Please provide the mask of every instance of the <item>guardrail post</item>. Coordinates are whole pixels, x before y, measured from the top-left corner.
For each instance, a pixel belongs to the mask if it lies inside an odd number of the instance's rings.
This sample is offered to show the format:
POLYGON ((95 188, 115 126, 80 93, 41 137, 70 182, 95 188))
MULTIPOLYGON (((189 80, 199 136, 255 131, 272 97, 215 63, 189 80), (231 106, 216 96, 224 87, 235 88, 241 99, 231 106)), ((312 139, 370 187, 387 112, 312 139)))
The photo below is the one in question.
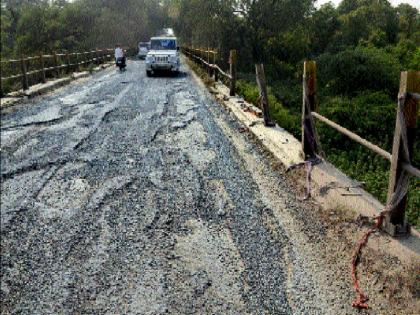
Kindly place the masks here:
MULTIPOLYGON (((214 71, 214 78, 215 82, 218 82, 219 78, 219 73, 218 69, 213 69, 214 71)), ((215 51, 213 56, 214 58, 213 57, 213 62, 216 67, 217 63, 217 56, 218 52, 215 51)))
POLYGON ((230 56, 229 60, 230 68, 230 74, 231 78, 230 83, 230 96, 235 96, 236 92, 236 75, 237 55, 237 51, 235 50, 230 50, 230 56))
POLYGON ((203 49, 202 47, 200 48, 199 49, 199 54, 201 67, 205 66, 204 65, 203 49))
POLYGON ((78 71, 76 72, 80 71, 79 58, 79 53, 76 52, 75 55, 76 62, 75 63, 75 71, 78 71))
POLYGON ((3 88, 2 83, 2 68, 0 65, 0 98, 4 96, 3 88))
POLYGON ((45 64, 43 55, 41 54, 39 57, 41 69, 40 68, 41 72, 41 81, 42 83, 46 83, 46 77, 45 64))
POLYGON ((315 61, 304 61, 303 88, 303 96, 302 119, 302 149, 304 154, 304 158, 310 157, 314 157, 318 151, 318 145, 317 141, 315 125, 310 112, 315 111, 316 107, 316 85, 317 81, 316 74, 316 65, 315 61))
POLYGON ((261 107, 263 111, 264 125, 268 127, 272 127, 275 124, 271 121, 269 113, 269 101, 267 88, 266 81, 265 73, 263 64, 257 64, 255 65, 256 73, 256 78, 259 89, 260 95, 260 101, 262 105, 261 107))
POLYGON ((70 56, 68 52, 66 52, 66 56, 67 68, 67 74, 70 74, 71 72, 71 65, 70 56))
POLYGON ((102 58, 101 57, 101 53, 99 49, 96 49, 96 53, 98 64, 99 64, 103 63, 101 62, 102 58))
POLYGON ((58 57, 56 53, 56 52, 53 53, 54 65, 56 76, 57 77, 61 76, 60 75, 60 69, 58 67, 58 57))
POLYGON ((198 48, 195 48, 194 52, 195 58, 195 62, 198 66, 199 62, 200 64, 199 59, 199 52, 198 48))
POLYGON ((210 65, 210 49, 211 48, 207 47, 207 72, 209 76, 212 76, 212 72, 211 71, 212 69, 210 65))
POLYGON ((418 110, 419 108, 418 102, 415 98, 410 98, 409 93, 420 93, 420 71, 413 71, 411 72, 402 72, 401 76, 397 114, 392 154, 389 182, 387 204, 390 205, 395 201, 394 194, 404 194, 399 196, 397 203, 393 205, 389 212, 386 216, 384 222, 383 229, 390 234, 394 236, 409 233, 410 229, 405 217, 405 212, 407 204, 408 191, 401 186, 408 185, 403 179, 408 176, 402 168, 402 163, 411 163, 411 159, 413 154, 413 148, 415 139, 418 110), (404 136, 407 140, 409 161, 407 155, 404 151, 404 136))
POLYGON ((25 60, 23 56, 21 56, 21 60, 20 61, 21 65, 22 79, 22 86, 23 90, 27 90, 29 87, 27 72, 26 60, 25 60))

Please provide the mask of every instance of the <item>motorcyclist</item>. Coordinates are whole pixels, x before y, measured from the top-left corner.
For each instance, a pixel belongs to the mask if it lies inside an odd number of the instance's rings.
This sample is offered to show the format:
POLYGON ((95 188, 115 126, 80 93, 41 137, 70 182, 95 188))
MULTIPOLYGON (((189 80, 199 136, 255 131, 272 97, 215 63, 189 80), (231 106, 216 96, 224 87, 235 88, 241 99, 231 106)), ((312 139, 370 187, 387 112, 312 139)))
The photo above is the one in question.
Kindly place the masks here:
POLYGON ((124 65, 126 63, 124 51, 121 47, 120 45, 116 45, 115 48, 115 57, 116 67, 117 65, 117 60, 121 58, 123 62, 124 65))

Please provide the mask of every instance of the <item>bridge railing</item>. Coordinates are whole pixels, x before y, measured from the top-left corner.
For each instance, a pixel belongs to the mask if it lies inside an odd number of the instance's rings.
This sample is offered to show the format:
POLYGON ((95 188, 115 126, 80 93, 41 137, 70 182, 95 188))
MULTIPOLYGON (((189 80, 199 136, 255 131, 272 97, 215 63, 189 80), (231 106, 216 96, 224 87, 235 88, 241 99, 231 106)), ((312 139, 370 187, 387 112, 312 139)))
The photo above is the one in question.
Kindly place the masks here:
POLYGON ((205 68, 210 76, 214 76, 215 82, 220 80, 224 82, 229 86, 230 90, 230 95, 234 96, 236 92, 236 73, 237 55, 236 50, 231 50, 229 60, 229 73, 225 71, 217 64, 218 60, 218 52, 215 50, 196 48, 185 46, 182 49, 183 53, 189 57, 193 60, 198 64, 205 68))
POLYGON ((387 160, 391 163, 388 187, 387 205, 382 214, 384 218, 383 229, 392 235, 409 233, 409 227, 406 222, 405 213, 407 203, 409 180, 410 175, 420 179, 420 170, 412 165, 412 160, 420 98, 420 71, 401 72, 400 89, 398 99, 396 120, 392 153, 388 152, 318 113, 316 106, 316 64, 313 60, 304 62, 303 87, 302 126, 302 148, 306 158, 314 158, 320 151, 314 118, 332 128, 387 160))
POLYGON ((17 90, 21 89, 26 90, 31 86, 40 83, 45 83, 48 78, 56 78, 66 74, 70 74, 73 72, 79 71, 81 67, 87 67, 90 65, 98 65, 114 59, 113 49, 96 49, 90 51, 67 53, 55 53, 47 55, 43 55, 28 57, 22 57, 18 59, 4 60, 1 61, 0 74, 1 78, 0 82, 0 96, 3 97, 5 84, 9 86, 8 90, 17 90))
MULTIPOLYGON (((401 73, 400 89, 398 102, 392 154, 325 117, 317 112, 316 91, 316 61, 305 61, 304 65, 303 84, 302 129, 302 150, 306 160, 310 161, 320 154, 320 143, 316 130, 315 119, 327 125, 385 159, 391 163, 388 190, 387 205, 381 215, 383 219, 382 228, 390 234, 394 236, 398 234, 405 234, 409 232, 409 227, 406 221, 405 214, 407 203, 409 180, 410 176, 420 178, 420 170, 412 165, 412 157, 415 138, 420 96, 420 71, 406 72, 401 73)), ((194 60, 218 80, 218 75, 225 77, 230 88, 230 95, 235 95, 236 67, 236 51, 231 51, 230 58, 230 73, 228 74, 217 66, 217 52, 212 50, 206 50, 188 47, 183 47, 183 52, 189 57, 194 60)))

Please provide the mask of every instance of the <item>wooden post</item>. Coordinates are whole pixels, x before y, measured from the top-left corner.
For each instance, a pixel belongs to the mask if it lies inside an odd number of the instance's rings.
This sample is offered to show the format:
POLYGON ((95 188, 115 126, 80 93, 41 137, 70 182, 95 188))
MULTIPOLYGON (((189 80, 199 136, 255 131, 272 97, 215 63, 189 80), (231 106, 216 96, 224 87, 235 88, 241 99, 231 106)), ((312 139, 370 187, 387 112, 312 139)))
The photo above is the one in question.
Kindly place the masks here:
POLYGON ((42 83, 46 83, 46 79, 45 64, 43 55, 41 54, 39 57, 41 69, 40 68, 41 72, 41 81, 42 83))
POLYGON ((194 58, 195 63, 198 64, 199 64, 199 59, 198 61, 199 53, 198 48, 195 48, 194 51, 194 56, 197 58, 194 58))
POLYGON ((26 61, 22 55, 20 61, 21 65, 22 79, 22 86, 23 90, 27 90, 29 88, 29 84, 28 80, 27 71, 26 61))
MULTIPOLYGON (((219 77, 217 76, 219 76, 219 72, 218 69, 214 69, 214 78, 215 82, 218 82, 219 77)), ((216 67, 217 64, 217 56, 218 52, 215 51, 214 54, 213 62, 216 67)))
POLYGON ((199 55, 200 53, 201 67, 205 66, 204 65, 204 61, 203 63, 204 59, 204 50, 201 46, 200 51, 199 55))
POLYGON ((97 48, 95 48, 95 52, 96 64, 99 65, 100 63, 99 57, 99 53, 97 52, 99 52, 97 48))
POLYGON ((212 75, 211 70, 212 72, 212 68, 210 66, 210 49, 211 48, 207 47, 207 72, 210 77, 212 75))
MULTIPOLYGON (((420 71, 413 71, 411 72, 402 72, 401 77, 399 94, 399 98, 404 99, 406 97, 405 101, 399 101, 394 136, 389 182, 387 203, 389 205, 392 201, 394 193, 399 190, 400 179, 404 176, 408 176, 402 169, 402 163, 412 163, 405 158, 402 135, 406 134, 410 159, 412 159, 419 105, 417 100, 409 97, 408 93, 420 93, 420 71), (401 124, 401 120, 405 121, 405 126, 401 124)), ((395 235, 408 234, 410 229, 405 217, 405 211, 407 204, 407 192, 394 207, 389 214, 385 218, 383 227, 385 231, 394 236, 395 235)))
POLYGON ((67 68, 67 74, 70 74, 71 72, 71 65, 70 56, 68 52, 66 52, 66 56, 67 68))
POLYGON ((267 89, 265 73, 263 64, 257 64, 255 65, 256 73, 256 78, 259 89, 260 95, 260 101, 262 105, 261 107, 263 111, 263 115, 264 121, 265 126, 270 127, 274 126, 275 124, 271 121, 269 113, 269 104, 268 93, 267 89))
POLYGON ((56 76, 57 77, 61 76, 60 75, 60 69, 58 67, 58 57, 55 51, 53 54, 54 61, 54 65, 56 76))
POLYGON ((75 63, 75 71, 78 71, 76 72, 80 71, 79 58, 79 53, 76 52, 75 55, 76 62, 75 63))
POLYGON ((235 50, 230 50, 230 56, 229 60, 230 68, 230 74, 231 78, 230 83, 230 96, 235 96, 236 92, 236 73, 237 55, 237 51, 235 50))
POLYGON ((316 85, 317 81, 316 76, 316 65, 315 61, 304 61, 303 88, 303 96, 302 119, 302 149, 304 154, 304 158, 310 157, 314 157, 318 150, 318 143, 317 143, 315 126, 313 120, 311 116, 311 112, 316 110, 316 85))
POLYGON ((2 68, 0 65, 0 97, 1 99, 4 95, 2 83, 2 68))

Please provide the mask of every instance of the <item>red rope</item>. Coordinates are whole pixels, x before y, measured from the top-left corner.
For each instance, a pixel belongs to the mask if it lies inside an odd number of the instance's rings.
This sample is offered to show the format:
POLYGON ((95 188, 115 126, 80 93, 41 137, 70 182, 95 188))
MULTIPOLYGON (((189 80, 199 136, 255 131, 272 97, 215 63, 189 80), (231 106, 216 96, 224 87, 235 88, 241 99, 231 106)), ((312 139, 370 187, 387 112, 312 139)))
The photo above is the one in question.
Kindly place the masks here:
POLYGON ((369 305, 366 303, 369 299, 367 295, 361 290, 357 276, 357 266, 360 260, 362 250, 366 245, 369 239, 370 235, 378 230, 381 226, 383 222, 386 211, 382 211, 379 216, 375 218, 376 220, 374 227, 367 231, 359 241, 352 259, 351 267, 352 267, 352 274, 353 285, 358 297, 352 302, 352 306, 361 309, 368 309, 369 305))

